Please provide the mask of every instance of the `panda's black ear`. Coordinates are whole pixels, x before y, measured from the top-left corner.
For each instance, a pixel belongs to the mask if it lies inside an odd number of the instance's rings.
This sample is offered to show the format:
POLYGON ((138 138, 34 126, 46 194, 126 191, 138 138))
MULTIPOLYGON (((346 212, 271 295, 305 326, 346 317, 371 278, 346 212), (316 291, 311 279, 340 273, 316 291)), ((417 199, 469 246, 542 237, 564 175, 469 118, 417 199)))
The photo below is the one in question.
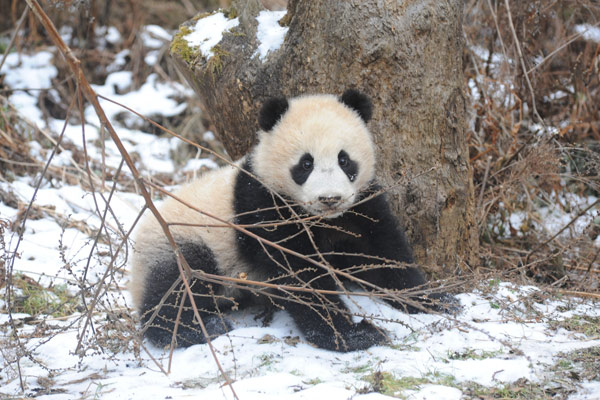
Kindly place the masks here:
POLYGON ((280 119, 284 113, 288 110, 289 105, 287 99, 279 97, 277 98, 270 98, 263 104, 259 114, 259 118, 258 120, 260 128, 267 132, 271 130, 276 124, 280 119))
POLYGON ((371 119, 372 113, 372 103, 368 96, 355 89, 347 89, 343 94, 339 100, 344 104, 357 112, 361 118, 366 123, 371 119))

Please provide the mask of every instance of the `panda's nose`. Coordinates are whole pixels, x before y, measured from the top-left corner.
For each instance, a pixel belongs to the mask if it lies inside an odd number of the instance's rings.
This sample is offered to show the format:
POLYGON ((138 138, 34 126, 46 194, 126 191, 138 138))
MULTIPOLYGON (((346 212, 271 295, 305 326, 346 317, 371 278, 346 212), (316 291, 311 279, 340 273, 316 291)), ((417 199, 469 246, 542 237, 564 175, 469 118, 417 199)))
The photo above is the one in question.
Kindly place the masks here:
POLYGON ((319 196, 318 198, 319 202, 328 207, 331 208, 335 207, 341 200, 341 196, 319 196))

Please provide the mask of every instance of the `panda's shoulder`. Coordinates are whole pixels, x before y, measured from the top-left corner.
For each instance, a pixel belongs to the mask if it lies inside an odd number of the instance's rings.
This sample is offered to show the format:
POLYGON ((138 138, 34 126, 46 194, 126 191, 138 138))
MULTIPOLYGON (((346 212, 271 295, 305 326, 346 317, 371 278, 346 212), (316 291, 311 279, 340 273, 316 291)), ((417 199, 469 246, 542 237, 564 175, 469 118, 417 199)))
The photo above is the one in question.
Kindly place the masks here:
POLYGON ((175 196, 185 197, 190 196, 196 196, 199 192, 203 192, 215 190, 218 188, 223 188, 232 187, 235 182, 235 178, 239 170, 239 166, 237 162, 211 170, 205 171, 197 177, 182 186, 174 192, 175 196))

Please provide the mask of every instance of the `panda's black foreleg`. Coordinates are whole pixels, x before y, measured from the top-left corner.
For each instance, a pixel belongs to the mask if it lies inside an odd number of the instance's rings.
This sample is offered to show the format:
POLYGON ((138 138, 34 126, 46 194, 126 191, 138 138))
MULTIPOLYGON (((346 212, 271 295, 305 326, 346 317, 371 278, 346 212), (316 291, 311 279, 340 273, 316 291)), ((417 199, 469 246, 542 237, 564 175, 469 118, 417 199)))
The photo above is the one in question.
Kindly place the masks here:
POLYGON ((459 309, 458 301, 450 294, 443 292, 435 292, 431 293, 426 286, 427 281, 425 276, 421 269, 415 266, 403 265, 395 265, 397 266, 378 267, 356 274, 358 278, 365 280, 383 289, 388 289, 400 291, 408 289, 415 288, 416 293, 420 292, 419 287, 422 287, 423 291, 428 293, 411 294, 407 293, 398 293, 396 299, 387 298, 384 300, 395 308, 399 309, 411 314, 425 312, 453 312, 459 309))
MULTIPOLYGON (((410 245, 400 225, 390 209, 386 196, 379 195, 355 207, 356 214, 349 213, 346 218, 352 222, 349 226, 354 226, 357 233, 361 234, 359 242, 342 243, 338 251, 348 254, 359 253, 363 255, 341 257, 339 264, 346 268, 358 266, 364 266, 364 270, 354 274, 359 278, 383 289, 402 290, 421 287, 425 288, 427 280, 421 269, 413 265, 414 261, 410 245), (382 267, 382 260, 395 260, 400 265, 382 267), (378 257, 368 257, 374 254, 378 257)), ((391 299, 385 300, 395 307, 410 313, 415 313, 430 310, 444 310, 437 307, 444 295, 431 294, 426 296, 399 294, 396 300, 391 299)), ((373 186, 373 192, 379 191, 379 186, 373 186)), ((370 286, 365 289, 374 290, 370 286)))
MULTIPOLYGON (((140 310, 141 319, 145 337, 157 346, 162 347, 171 344, 174 330, 177 324, 176 345, 183 347, 207 342, 194 313, 189 296, 185 295, 184 308, 180 308, 185 291, 183 282, 176 283, 180 276, 175 254, 166 254, 164 259, 156 260, 156 264, 151 268, 147 277, 142 304, 140 310)), ((194 301, 210 338, 225 334, 230 328, 229 323, 219 315, 212 289, 209 284, 198 279, 191 279, 190 284, 194 297, 194 301)), ((206 271, 213 274, 217 272, 216 261, 211 251, 205 245, 190 243, 180 245, 184 257, 192 268, 206 271)))
POLYGON ((337 295, 302 294, 296 293, 293 298, 285 302, 285 307, 305 336, 308 341, 323 349, 345 352, 365 349, 375 345, 385 343, 387 339, 383 332, 365 320, 355 324, 348 310, 337 295))
MULTIPOLYGON (((401 290, 422 287, 426 289, 427 278, 419 267, 415 266, 411 248, 402 229, 391 212, 385 196, 378 196, 356 207, 358 213, 354 216, 350 215, 361 234, 361 241, 359 247, 363 254, 371 254, 376 255, 380 258, 358 257, 345 261, 344 265, 348 266, 365 265, 367 270, 355 274, 360 278, 384 289, 401 290), (402 265, 369 268, 368 264, 381 264, 381 258, 389 260, 395 260, 402 265), (368 215, 370 219, 364 218, 360 215, 368 215)), ((454 297, 445 293, 431 293, 424 295, 416 295, 400 294, 396 300, 391 299, 385 300, 396 308, 412 313, 431 311, 454 311, 458 309, 458 303, 454 297)), ((344 249, 348 253, 352 253, 352 248, 344 249)))

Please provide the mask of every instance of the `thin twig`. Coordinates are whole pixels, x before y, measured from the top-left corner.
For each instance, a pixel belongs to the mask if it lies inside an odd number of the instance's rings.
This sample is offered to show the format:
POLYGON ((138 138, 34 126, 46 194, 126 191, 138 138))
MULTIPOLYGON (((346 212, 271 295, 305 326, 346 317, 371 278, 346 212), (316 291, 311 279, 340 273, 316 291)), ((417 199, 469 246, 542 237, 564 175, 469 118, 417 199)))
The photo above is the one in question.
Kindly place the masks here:
POLYGON ((486 186, 490 169, 492 157, 488 155, 484 176, 482 182, 477 208, 477 210, 480 210, 482 205, 486 186))
MULTIPOLYGON (((9 310, 8 315, 10 324, 14 332, 17 332, 17 328, 14 320, 12 316, 12 309, 10 306, 12 303, 11 294, 12 290, 10 290, 13 284, 12 280, 13 276, 14 264, 17 257, 17 253, 25 231, 25 225, 28 219, 29 214, 32 208, 39 190, 52 160, 58 149, 58 146, 61 142, 65 134, 68 123, 68 117, 75 103, 74 99, 73 99, 67 111, 67 116, 60 135, 43 169, 36 184, 32 197, 24 214, 20 228, 18 231, 20 232, 11 258, 7 265, 6 272, 7 279, 6 280, 6 304, 9 305, 9 310)), ((17 365, 19 372, 20 385, 22 390, 25 390, 21 374, 20 363, 20 358, 17 356, 17 365)), ((18 335, 15 335, 17 343, 21 351, 25 354, 29 354, 25 349, 18 337, 18 335)))
MULTIPOLYGON (((585 32, 587 32, 587 29, 586 31, 576 34, 570 39, 569 39, 564 43, 550 53, 534 66, 527 71, 528 74, 534 71, 541 66, 547 61, 551 58, 557 53, 576 40, 582 37, 584 33, 585 32)), ((600 22, 598 22, 594 24, 591 26, 596 27, 600 25, 600 22)))
POLYGON ((564 226, 550 238, 537 246, 532 250, 529 253, 526 258, 527 263, 530 257, 535 253, 552 241, 568 228, 576 221, 585 214, 591 209, 600 203, 600 197, 590 205, 580 212, 564 226))
POLYGON ((536 103, 535 94, 531 83, 522 52, 520 43, 513 24, 512 17, 509 4, 509 0, 504 0, 505 6, 507 10, 507 15, 510 27, 518 54, 522 70, 528 86, 530 92, 531 100, 531 104, 533 112, 537 119, 539 123, 544 124, 544 121, 539 114, 537 110, 536 103))
POLYGON ((587 298, 600 299, 600 294, 596 293, 585 292, 577 291, 573 291, 569 290, 559 289, 560 293, 567 295, 568 295, 587 298))
MULTIPOLYGON (((112 254, 112 260, 107 267, 102 278, 98 281, 95 295, 93 297, 89 307, 87 307, 88 311, 88 315, 82 328, 76 348, 75 353, 79 352, 88 325, 92 326, 91 323, 91 318, 96 305, 99 299, 101 290, 104 282, 112 268, 113 263, 117 256, 118 252, 112 254)), ((102 226, 104 226, 111 198, 116 188, 118 177, 121 171, 123 164, 123 159, 118 168, 117 173, 114 178, 114 182, 105 207, 104 213, 101 218, 101 225, 95 237, 88 256, 86 266, 86 271, 89 266, 94 251, 96 247, 102 231, 102 226)), ((128 232, 131 232, 137 223, 142 214, 140 213, 134 222, 132 229, 128 232)), ((120 249, 127 239, 126 236, 121 243, 120 249)), ((85 296, 85 291, 82 287, 82 297, 85 296)), ((85 283, 85 278, 82 282, 85 283)))
POLYGON ((27 15, 30 9, 26 7, 23 12, 19 20, 13 33, 10 41, 4 52, 2 60, 0 62, 0 70, 1 70, 4 63, 7 58, 7 57, 11 50, 19 31, 20 31, 27 15))

